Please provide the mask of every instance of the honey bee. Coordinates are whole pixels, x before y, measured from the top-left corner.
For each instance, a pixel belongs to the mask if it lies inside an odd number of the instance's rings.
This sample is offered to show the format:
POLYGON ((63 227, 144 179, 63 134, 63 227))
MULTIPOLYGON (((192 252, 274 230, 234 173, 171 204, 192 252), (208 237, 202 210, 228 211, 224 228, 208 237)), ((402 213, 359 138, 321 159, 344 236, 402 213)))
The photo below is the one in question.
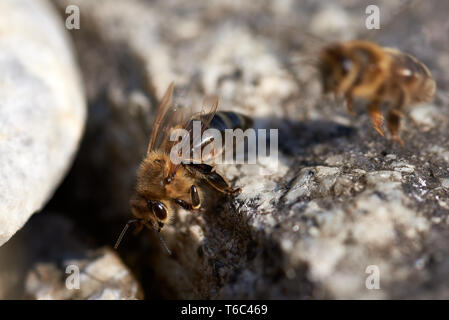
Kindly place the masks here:
POLYGON ((171 253, 160 235, 160 231, 171 219, 177 207, 192 211, 200 210, 208 198, 216 200, 218 195, 235 195, 241 192, 241 188, 232 188, 226 178, 216 170, 213 164, 213 158, 220 154, 220 149, 214 154, 207 154, 197 162, 184 161, 177 164, 171 160, 170 153, 173 146, 177 143, 183 144, 187 143, 191 150, 198 147, 202 149, 211 142, 211 138, 203 135, 198 143, 194 144, 192 139, 180 139, 176 141, 169 140, 174 129, 184 128, 188 133, 192 132, 193 119, 200 121, 202 133, 208 128, 216 128, 222 135, 226 129, 234 129, 238 128, 245 130, 253 125, 250 118, 234 112, 217 112, 218 104, 218 99, 216 99, 208 114, 190 115, 186 121, 179 120, 176 116, 178 110, 173 106, 172 99, 174 86, 172 82, 165 93, 158 108, 150 137, 147 152, 138 170, 135 192, 130 201, 131 212, 135 218, 128 221, 114 246, 117 248, 130 224, 137 224, 136 233, 146 227, 157 232, 161 242, 169 254, 171 253))
POLYGON ((400 121, 406 107, 420 103, 429 102, 433 99, 436 88, 435 82, 428 68, 416 58, 393 48, 383 47, 368 41, 355 40, 327 46, 321 53, 320 57, 319 68, 322 78, 324 93, 332 92, 336 95, 344 96, 348 110, 353 116, 353 98, 360 98, 369 101, 369 112, 372 125, 380 135, 384 136, 382 128, 384 119, 380 109, 380 104, 384 102, 389 103, 389 112, 387 116, 387 127, 393 139, 403 145, 403 140, 399 137, 400 121))

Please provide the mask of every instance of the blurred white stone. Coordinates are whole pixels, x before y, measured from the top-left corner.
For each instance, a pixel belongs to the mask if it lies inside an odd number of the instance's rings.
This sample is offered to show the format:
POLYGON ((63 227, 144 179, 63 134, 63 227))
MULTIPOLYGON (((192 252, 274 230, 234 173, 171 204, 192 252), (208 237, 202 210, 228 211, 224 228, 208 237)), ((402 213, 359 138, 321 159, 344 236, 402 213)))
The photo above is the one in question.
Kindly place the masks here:
POLYGON ((346 39, 352 38, 353 30, 353 23, 354 19, 344 10, 341 7, 333 5, 328 5, 319 11, 312 19, 310 30, 315 34, 319 36, 324 36, 328 37, 332 35, 337 35, 346 39))
POLYGON ((441 179, 441 185, 445 188, 449 189, 449 178, 444 178, 446 179, 441 179))
POLYGON ((25 284, 25 291, 26 297, 39 300, 84 299, 95 300, 120 300, 139 299, 143 298, 141 288, 127 268, 121 261, 116 252, 108 248, 104 248, 96 251, 87 251, 87 258, 72 260, 64 260, 60 269, 55 263, 38 263, 28 274, 25 284), (75 267, 73 270, 66 267, 75 267), (69 286, 75 284, 76 282, 77 286, 69 286), (79 277, 73 281, 74 277, 79 277))
POLYGON ((0 184, 0 245, 4 244, 17 230, 21 228, 32 214, 42 208, 59 184, 70 165, 84 127, 86 109, 82 86, 66 30, 63 23, 48 2, 43 0, 2 0, 0 4, 0 184))
POLYGON ((410 112, 410 116, 417 124, 421 126, 421 129, 426 131, 432 128, 436 125, 436 120, 440 116, 440 112, 438 108, 434 105, 430 104, 424 104, 426 105, 414 106, 410 112))

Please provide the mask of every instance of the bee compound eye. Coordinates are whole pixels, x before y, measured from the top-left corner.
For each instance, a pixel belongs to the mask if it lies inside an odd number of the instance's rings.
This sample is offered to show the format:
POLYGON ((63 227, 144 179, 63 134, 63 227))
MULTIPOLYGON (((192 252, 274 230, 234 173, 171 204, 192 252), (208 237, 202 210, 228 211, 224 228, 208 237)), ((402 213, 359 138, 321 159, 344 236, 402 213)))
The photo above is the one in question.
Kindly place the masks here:
POLYGON ((165 220, 167 217, 167 210, 163 203, 159 202, 153 202, 152 205, 152 209, 154 213, 159 220, 165 220))

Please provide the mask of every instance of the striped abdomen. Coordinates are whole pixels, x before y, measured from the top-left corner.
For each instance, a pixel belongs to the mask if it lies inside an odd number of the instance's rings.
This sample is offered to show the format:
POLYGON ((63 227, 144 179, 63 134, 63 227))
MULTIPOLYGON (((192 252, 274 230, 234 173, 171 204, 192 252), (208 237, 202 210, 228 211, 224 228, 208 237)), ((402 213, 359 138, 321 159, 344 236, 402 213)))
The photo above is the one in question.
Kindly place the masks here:
POLYGON ((403 53, 397 50, 389 48, 384 48, 385 51, 392 57, 394 72, 396 76, 393 76, 392 81, 397 81, 408 93, 408 100, 406 104, 408 104, 431 101, 435 93, 436 85, 434 80, 428 68, 420 61, 416 58, 408 54, 403 53))
MULTIPOLYGON (((225 138, 225 130, 228 129, 234 130, 237 129, 244 131, 253 127, 253 120, 249 117, 239 113, 230 111, 221 111, 215 113, 207 126, 207 129, 214 129, 218 130, 221 135, 222 145, 215 145, 216 150, 214 156, 216 156, 222 152, 222 147, 224 146, 225 138)), ((194 141, 194 137, 191 137, 191 141, 193 148, 198 150, 199 148, 204 149, 207 145, 213 141, 213 137, 209 135, 204 135, 201 137, 201 141, 194 141)), ((200 116, 200 120, 204 121, 209 118, 210 114, 200 116)))
POLYGON ((230 111, 221 111, 216 113, 210 122, 208 126, 209 128, 213 128, 218 130, 224 134, 225 129, 240 129, 245 130, 253 126, 253 121, 249 117, 242 114, 230 111))

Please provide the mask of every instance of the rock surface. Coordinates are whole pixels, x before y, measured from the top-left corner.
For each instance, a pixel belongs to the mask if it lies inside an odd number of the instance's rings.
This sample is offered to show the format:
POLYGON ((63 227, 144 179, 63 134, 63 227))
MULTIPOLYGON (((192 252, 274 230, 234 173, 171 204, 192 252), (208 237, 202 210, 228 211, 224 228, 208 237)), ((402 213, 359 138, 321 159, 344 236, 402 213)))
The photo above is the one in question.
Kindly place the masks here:
POLYGON ((143 298, 139 285, 114 251, 108 247, 98 251, 90 252, 86 258, 82 259, 67 260, 63 261, 61 267, 51 263, 39 263, 28 273, 25 284, 25 297, 33 299, 44 300, 58 300, 77 299, 100 300, 122 300, 139 299, 143 298))
POLYGON ((75 225, 71 220, 59 214, 44 211, 32 217, 25 227, 12 239, 0 249, 0 299, 18 299, 22 298, 46 300, 63 299, 141 299, 143 294, 140 286, 131 272, 123 263, 115 251, 110 248, 100 246, 75 225))
POLYGON ((145 232, 137 237, 127 235, 120 249, 122 257, 137 276, 148 297, 193 298, 448 298, 449 228, 449 143, 447 134, 449 129, 449 77, 447 4, 413 0, 414 5, 397 6, 388 1, 377 1, 383 15, 381 30, 365 30, 365 5, 350 1, 329 6, 327 2, 263 1, 236 2, 224 0, 209 2, 172 1, 68 0, 55 2, 64 17, 66 5, 79 5, 82 19, 81 29, 72 33, 83 73, 90 107, 86 138, 71 173, 50 206, 66 213, 102 244, 112 245, 129 215, 128 201, 135 179, 135 171, 144 154, 157 102, 170 81, 176 81, 176 95, 181 103, 213 93, 220 95, 220 108, 243 111, 254 116, 258 127, 279 129, 279 162, 275 173, 261 175, 271 166, 253 165, 223 166, 219 167, 235 186, 243 186, 243 193, 201 214, 180 211, 162 233, 174 255, 167 256, 153 233, 145 232), (349 38, 369 38, 385 45, 397 47, 418 57, 429 66, 437 82, 438 92, 434 103, 411 110, 405 120, 402 135, 406 143, 404 149, 379 136, 371 126, 363 104, 357 105, 358 115, 351 119, 342 103, 323 98, 313 62, 322 44, 349 38), (368 289, 373 271, 379 271, 379 289, 368 289))
POLYGON ((40 0, 5 0, 0 3, 0 166, 0 246, 6 242, 17 230, 21 228, 32 214, 42 208, 53 193, 68 169, 79 142, 83 130, 86 110, 84 95, 77 67, 75 63, 71 45, 62 22, 48 2, 40 0))

